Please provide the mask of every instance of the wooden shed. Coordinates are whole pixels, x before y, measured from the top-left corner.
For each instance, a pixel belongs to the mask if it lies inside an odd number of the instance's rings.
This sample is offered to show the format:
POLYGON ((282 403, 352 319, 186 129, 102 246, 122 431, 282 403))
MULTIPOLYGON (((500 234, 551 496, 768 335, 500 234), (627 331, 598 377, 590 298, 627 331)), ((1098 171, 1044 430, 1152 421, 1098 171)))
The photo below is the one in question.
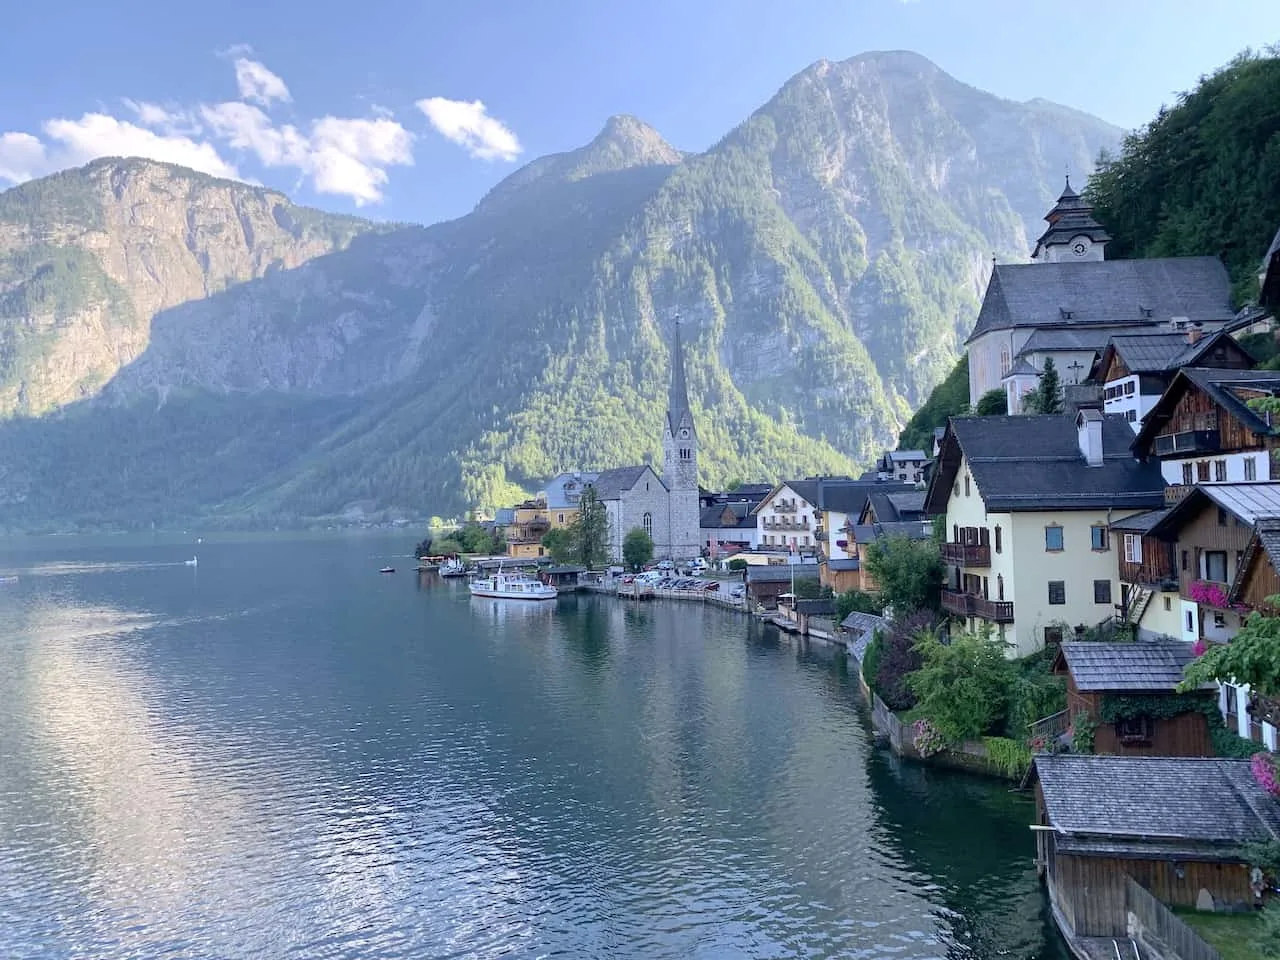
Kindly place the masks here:
MULTIPOLYGON (((1067 708, 1069 725, 1094 722, 1094 754, 1182 757, 1212 757, 1214 752, 1205 713, 1187 704, 1187 698, 1176 691, 1187 665, 1193 658, 1193 644, 1167 639, 1126 642, 1065 641, 1060 647, 1053 670, 1067 678, 1067 708), (1108 709, 1108 697, 1113 705, 1124 705, 1124 710, 1108 709)), ((1213 690, 1206 690, 1202 695, 1211 699, 1213 690)))
POLYGON ((1046 880, 1053 914, 1067 937, 1127 937, 1125 877, 1129 876, 1164 904, 1177 907, 1205 906, 1211 897, 1215 911, 1249 910, 1256 904, 1249 867, 1240 851, 1243 844, 1280 838, 1280 803, 1255 782, 1248 761, 1201 758, 1154 758, 1060 754, 1035 757, 1038 862, 1046 880))

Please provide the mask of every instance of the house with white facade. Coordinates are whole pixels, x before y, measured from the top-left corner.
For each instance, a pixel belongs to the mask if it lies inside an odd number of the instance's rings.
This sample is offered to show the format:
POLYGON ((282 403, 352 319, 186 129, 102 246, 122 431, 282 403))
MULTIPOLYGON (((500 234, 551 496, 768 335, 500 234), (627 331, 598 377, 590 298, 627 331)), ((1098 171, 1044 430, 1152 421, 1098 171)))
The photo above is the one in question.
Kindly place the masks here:
POLYGON ((702 507, 700 522, 701 534, 707 554, 711 559, 716 559, 733 550, 754 550, 758 542, 758 518, 752 509, 757 505, 752 500, 725 501, 702 507))
POLYGON ((931 458, 924 450, 902 450, 885 452, 876 463, 876 478, 882 480, 893 480, 914 484, 922 483, 925 479, 931 458))
MULTIPOLYGON (((1182 368, 1143 420, 1132 447, 1137 458, 1158 464, 1167 483, 1182 488, 1198 484, 1270 481, 1278 478, 1271 452, 1280 445, 1280 419, 1250 406, 1250 401, 1280 397, 1280 372, 1259 370, 1182 368)), ((1180 495, 1179 491, 1171 491, 1171 500, 1180 495)))
POLYGON ((1136 435, 1145 418, 1164 393, 1179 370, 1185 367, 1228 369, 1251 369, 1256 365, 1253 359, 1225 330, 1205 335, 1198 326, 1183 332, 1150 333, 1113 336, 1105 346, 1091 373, 1091 378, 1104 387, 1104 412, 1125 416, 1136 435))
POLYGON ((1030 264, 994 264, 975 326, 966 342, 969 356, 970 403, 975 405, 985 392, 1001 388, 1013 395, 1010 410, 1017 410, 1029 384, 1023 370, 1023 381, 1012 384, 1005 381, 1021 357, 1038 376, 1050 356, 1064 385, 1085 380, 1096 355, 1113 335, 1199 324, 1206 334, 1233 320, 1229 277, 1223 264, 1214 257, 1185 257, 1142 260, 1105 260, 1104 251, 1109 238, 1084 201, 1068 185, 1046 219, 1050 225, 1037 242, 1030 264))
POLYGON ((1164 482, 1156 465, 1137 462, 1128 450, 1133 435, 1123 417, 1107 417, 1093 409, 1083 409, 1073 418, 1057 415, 951 418, 926 496, 925 507, 930 516, 944 515, 947 537, 941 551, 948 568, 942 607, 967 630, 991 629, 994 636, 1007 644, 1010 655, 1025 656, 1114 616, 1120 597, 1118 570, 1109 524, 1119 517, 1162 507, 1164 482))

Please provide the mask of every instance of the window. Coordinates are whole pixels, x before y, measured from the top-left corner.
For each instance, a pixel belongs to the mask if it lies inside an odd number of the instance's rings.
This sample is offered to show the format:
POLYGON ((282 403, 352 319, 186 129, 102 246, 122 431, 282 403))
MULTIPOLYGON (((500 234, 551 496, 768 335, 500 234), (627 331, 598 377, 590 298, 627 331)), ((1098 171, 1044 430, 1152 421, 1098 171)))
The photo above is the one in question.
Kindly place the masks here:
POLYGON ((1214 476, 1215 482, 1225 482, 1227 479, 1227 463, 1225 459, 1214 460, 1214 476))
POLYGON ((562 512, 557 515, 557 522, 564 525, 565 520, 565 516, 562 512))
POLYGON ((1135 392, 1136 387, 1134 381, 1130 380, 1123 385, 1123 391, 1125 396, 1132 396, 1135 392))
POLYGON ((680 448, 679 457, 681 460, 688 461, 692 459, 692 453, 690 448, 680 448))
POLYGON ((1091 527, 1091 549, 1094 551, 1105 551, 1109 549, 1108 529, 1105 526, 1095 525, 1091 527))
POLYGON ((543 547, 539 546, 538 549, 538 556, 540 557, 544 556, 545 551, 543 547))
POLYGON ((1002 573, 997 575, 997 600, 1002 601, 1005 599, 1004 594, 1004 582, 1002 573))
POLYGON ((1002 528, 997 524, 994 529, 994 542, 995 552, 999 555, 1002 551, 1002 528))
POLYGON ((1065 604, 1065 585, 1064 581, 1048 581, 1048 601, 1050 605, 1061 605, 1065 604))
POLYGON ((1243 459, 1244 477, 1245 481, 1253 481, 1257 480, 1256 457, 1247 457, 1243 459))
POLYGON ((1058 525, 1050 525, 1045 527, 1045 549, 1049 552, 1058 552, 1064 550, 1064 541, 1063 528, 1058 525))
POLYGON ((1208 482, 1210 474, 1209 469, 1210 466, 1209 461, 1196 461, 1196 477, 1198 482, 1208 482))
POLYGON ((1228 579, 1227 574, 1227 555, 1225 551, 1207 551, 1204 555, 1204 579, 1219 583, 1226 583, 1228 579))
POLYGON ((1000 366, 1002 379, 1009 372, 1011 365, 1011 360, 1010 349, 1006 347, 1001 347, 1000 366))
POLYGON ((959 496, 960 494, 960 482, 958 478, 954 483, 953 488, 954 495, 959 496))
POLYGON ((1230 516, 1224 507, 1217 507, 1217 524, 1220 526, 1227 526, 1229 522, 1228 517, 1230 516))
POLYGON ((1105 579, 1103 580, 1093 580, 1094 600, 1095 604, 1110 604, 1112 601, 1112 584, 1110 580, 1105 579))
POLYGON ((1152 719, 1147 716, 1137 716, 1120 719, 1115 724, 1116 735, 1122 743, 1133 744, 1149 743, 1152 735, 1152 719))
POLYGON ((1191 610, 1187 610, 1185 613, 1185 628, 1188 633, 1194 631, 1193 615, 1191 610))
POLYGON ((1182 464, 1182 481, 1184 485, 1190 485, 1194 482, 1193 471, 1193 465, 1187 461, 1182 464))
POLYGON ((1132 408, 1126 411, 1125 415, 1128 422, 1136 422, 1138 418, 1136 410, 1132 408))
POLYGON ((652 538, 652 532, 653 522, 651 513, 646 512, 643 516, 642 520, 644 532, 652 538))
POLYGON ((967 473, 964 477, 964 494, 967 498, 971 495, 970 482, 970 477, 967 473))
POLYGON ((1163 598, 1163 607, 1166 612, 1171 611, 1171 598, 1167 596, 1163 598))
POLYGON ((1061 645, 1063 638, 1063 628, 1060 626, 1049 626, 1044 628, 1044 641, 1046 646, 1055 645, 1061 645))
POLYGON ((1214 628, 1222 629, 1226 627, 1226 623, 1225 614, 1216 611, 1213 616, 1214 628))
POLYGON ((1225 702, 1225 712, 1227 717, 1238 717, 1238 705, 1236 687, 1229 684, 1223 684, 1222 689, 1225 702))
POLYGON ((1181 570, 1185 572, 1188 570, 1188 550, 1181 550, 1181 570))
POLYGON ((1141 537, 1136 534, 1125 533, 1123 538, 1124 550, 1124 558, 1127 563, 1141 564, 1142 560, 1142 550, 1141 537))

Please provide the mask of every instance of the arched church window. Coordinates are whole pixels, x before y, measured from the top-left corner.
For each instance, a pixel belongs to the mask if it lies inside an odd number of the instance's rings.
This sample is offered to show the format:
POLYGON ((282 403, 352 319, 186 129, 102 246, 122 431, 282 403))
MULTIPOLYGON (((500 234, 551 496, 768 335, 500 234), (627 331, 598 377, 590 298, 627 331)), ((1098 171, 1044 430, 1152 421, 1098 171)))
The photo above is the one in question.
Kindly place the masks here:
POLYGON ((1000 362, 1001 376, 1007 375, 1011 367, 1011 357, 1009 348, 1002 346, 1001 353, 1001 358, 1000 362))
POLYGON ((652 532, 653 522, 651 513, 645 512, 642 521, 644 532, 652 538, 652 532))

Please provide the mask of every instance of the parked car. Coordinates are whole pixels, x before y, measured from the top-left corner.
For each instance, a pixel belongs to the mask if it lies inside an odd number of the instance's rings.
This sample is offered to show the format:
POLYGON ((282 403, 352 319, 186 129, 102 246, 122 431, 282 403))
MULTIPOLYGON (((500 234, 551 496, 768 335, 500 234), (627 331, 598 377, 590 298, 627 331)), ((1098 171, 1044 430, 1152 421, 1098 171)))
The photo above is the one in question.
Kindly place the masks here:
POLYGON ((688 565, 690 571, 696 574, 700 574, 706 571, 707 567, 707 563, 704 558, 698 557, 691 561, 688 565))
POLYGON ((660 561, 657 565, 657 569, 665 571, 669 571, 674 569, 675 565, 670 559, 660 561))
POLYGON ((708 592, 718 591, 720 588, 720 583, 717 581, 710 581, 705 583, 703 589, 708 592))

